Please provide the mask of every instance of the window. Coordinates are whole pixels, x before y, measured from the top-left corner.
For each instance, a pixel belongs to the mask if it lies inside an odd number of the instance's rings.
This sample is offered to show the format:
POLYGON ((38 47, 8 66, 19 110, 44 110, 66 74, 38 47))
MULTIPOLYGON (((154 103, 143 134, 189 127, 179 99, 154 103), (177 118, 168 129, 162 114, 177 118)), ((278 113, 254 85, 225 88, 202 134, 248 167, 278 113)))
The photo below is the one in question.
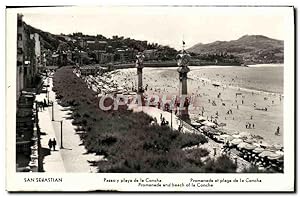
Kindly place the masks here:
POLYGON ((22 41, 22 34, 20 33, 18 33, 17 37, 18 41, 22 41))
POLYGON ((17 52, 18 54, 22 54, 23 52, 22 48, 17 48, 17 52))

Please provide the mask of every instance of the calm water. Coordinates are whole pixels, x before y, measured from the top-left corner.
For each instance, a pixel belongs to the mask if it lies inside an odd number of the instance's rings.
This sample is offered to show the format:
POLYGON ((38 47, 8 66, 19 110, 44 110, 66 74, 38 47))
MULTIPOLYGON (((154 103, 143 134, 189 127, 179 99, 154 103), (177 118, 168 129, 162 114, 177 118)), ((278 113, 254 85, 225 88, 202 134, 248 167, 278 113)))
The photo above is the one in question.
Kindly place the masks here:
POLYGON ((228 66, 222 67, 221 66, 215 67, 191 67, 191 73, 202 78, 207 78, 213 81, 221 82, 222 83, 228 85, 236 86, 246 88, 270 92, 283 94, 283 73, 284 69, 283 65, 254 65, 249 67, 226 67, 228 66))
MULTIPOLYGON (((271 64, 267 65, 263 64, 261 65, 252 65, 248 67, 232 66, 190 66, 191 71, 188 74, 189 78, 193 79, 195 77, 204 79, 208 79, 214 82, 219 82, 223 84, 244 88, 251 89, 268 92, 283 94, 284 78, 284 68, 282 64, 271 64)), ((149 68, 149 67, 144 70, 159 70, 163 72, 167 70, 176 70, 176 67, 154 68, 149 68)))

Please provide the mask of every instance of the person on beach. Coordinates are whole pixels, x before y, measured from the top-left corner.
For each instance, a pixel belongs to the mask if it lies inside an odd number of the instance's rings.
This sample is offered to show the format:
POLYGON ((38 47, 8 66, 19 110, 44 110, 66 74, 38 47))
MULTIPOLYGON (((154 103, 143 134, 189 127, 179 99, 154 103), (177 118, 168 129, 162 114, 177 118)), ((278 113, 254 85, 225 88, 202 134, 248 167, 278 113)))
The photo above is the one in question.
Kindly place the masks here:
POLYGON ((57 143, 54 137, 52 141, 53 150, 55 151, 56 149, 55 148, 57 143))
POLYGON ((280 135, 280 127, 278 126, 276 131, 275 134, 275 135, 279 136, 277 135, 280 135))
POLYGON ((53 143, 51 139, 51 137, 48 142, 49 149, 51 150, 53 145, 53 143))

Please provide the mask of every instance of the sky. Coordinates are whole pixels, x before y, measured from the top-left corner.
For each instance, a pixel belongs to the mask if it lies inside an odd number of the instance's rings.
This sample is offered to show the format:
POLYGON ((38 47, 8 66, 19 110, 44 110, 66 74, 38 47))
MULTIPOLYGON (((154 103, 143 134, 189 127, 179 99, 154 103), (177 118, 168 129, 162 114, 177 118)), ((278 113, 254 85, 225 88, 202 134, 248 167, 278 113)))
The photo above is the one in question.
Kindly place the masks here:
POLYGON ((154 42, 164 45, 168 45, 177 49, 182 48, 182 39, 186 44, 186 49, 198 43, 210 43, 218 40, 225 41, 234 40, 244 35, 264 35, 272 38, 284 40, 284 36, 285 12, 284 8, 256 7, 172 7, 125 7, 120 6, 108 7, 68 7, 38 8, 29 8, 18 11, 24 15, 24 21, 29 24, 44 31, 56 34, 62 33, 67 34, 75 32, 80 32, 91 35, 101 34, 107 37, 111 37, 115 35, 154 42))

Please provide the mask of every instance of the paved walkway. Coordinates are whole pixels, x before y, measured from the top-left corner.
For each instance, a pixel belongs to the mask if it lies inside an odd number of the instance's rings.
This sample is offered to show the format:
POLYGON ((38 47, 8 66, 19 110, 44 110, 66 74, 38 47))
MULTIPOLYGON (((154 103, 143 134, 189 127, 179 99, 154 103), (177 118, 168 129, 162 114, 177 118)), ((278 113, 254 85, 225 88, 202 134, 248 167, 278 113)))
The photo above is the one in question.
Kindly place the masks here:
MULTIPOLYGON (((43 170, 46 172, 64 172, 66 171, 64 165, 62 157, 60 153, 60 150, 58 145, 57 144, 56 149, 57 151, 50 150, 48 146, 48 142, 50 138, 51 139, 56 138, 56 135, 54 129, 49 112, 49 108, 47 107, 43 110, 39 110, 38 114, 39 120, 39 125, 41 133, 41 137, 40 135, 41 141, 40 140, 42 149, 41 152, 42 152, 44 156, 43 163, 43 170)), ((45 98, 47 101, 46 94, 40 94, 36 96, 36 100, 42 102, 45 98)))
MULTIPOLYGON (((67 108, 64 108, 58 104, 55 98, 55 92, 52 91, 52 77, 49 80, 49 98, 54 104, 54 121, 52 121, 52 108, 51 106, 47 108, 39 114, 39 121, 41 132, 45 132, 47 134, 45 136, 41 135, 42 139, 41 142, 43 148, 49 149, 48 144, 49 138, 56 138, 58 151, 51 151, 51 154, 44 157, 44 171, 49 172, 97 172, 97 167, 90 165, 89 161, 97 161, 103 159, 103 156, 97 156, 94 154, 86 154, 86 150, 82 144, 79 135, 75 133, 75 128, 72 124, 72 119, 69 119, 71 111, 67 108), (63 122, 63 148, 59 150, 61 142, 61 127, 60 123, 61 119, 63 122)), ((37 95, 39 100, 43 100, 43 95, 46 96, 46 94, 37 95)))
POLYGON ((41 146, 44 153, 46 154, 50 153, 50 155, 46 155, 44 158, 43 163, 43 168, 45 172, 64 172, 66 171, 64 165, 62 157, 60 153, 60 151, 59 146, 55 146, 57 151, 49 150, 48 143, 49 139, 52 138, 50 139, 56 138, 55 132, 52 123, 51 118, 49 114, 49 110, 47 108, 43 111, 39 111, 39 121, 40 131, 46 135, 41 135, 41 146))

